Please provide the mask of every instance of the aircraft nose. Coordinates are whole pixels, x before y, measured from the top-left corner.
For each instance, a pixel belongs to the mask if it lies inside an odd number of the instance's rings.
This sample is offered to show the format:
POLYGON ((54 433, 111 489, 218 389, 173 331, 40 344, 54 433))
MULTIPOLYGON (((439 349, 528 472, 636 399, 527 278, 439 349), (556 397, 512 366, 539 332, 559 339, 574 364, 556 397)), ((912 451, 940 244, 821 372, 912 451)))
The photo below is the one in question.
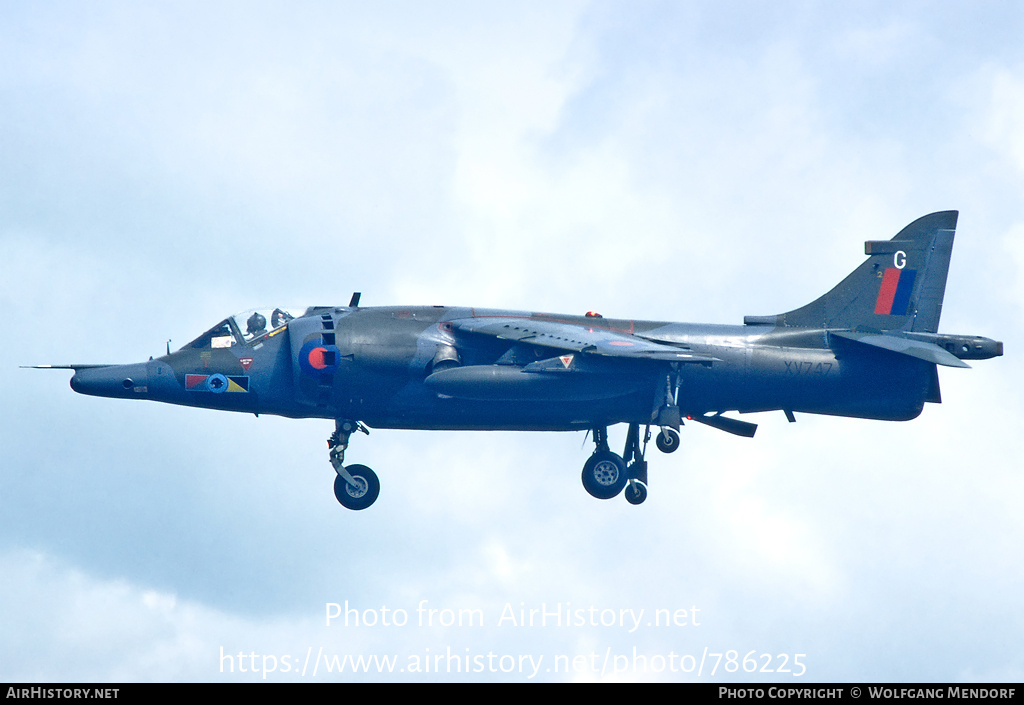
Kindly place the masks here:
POLYGON ((70 386, 75 392, 88 395, 118 398, 145 398, 148 394, 149 375, 147 363, 125 365, 115 365, 77 369, 70 381, 70 386))

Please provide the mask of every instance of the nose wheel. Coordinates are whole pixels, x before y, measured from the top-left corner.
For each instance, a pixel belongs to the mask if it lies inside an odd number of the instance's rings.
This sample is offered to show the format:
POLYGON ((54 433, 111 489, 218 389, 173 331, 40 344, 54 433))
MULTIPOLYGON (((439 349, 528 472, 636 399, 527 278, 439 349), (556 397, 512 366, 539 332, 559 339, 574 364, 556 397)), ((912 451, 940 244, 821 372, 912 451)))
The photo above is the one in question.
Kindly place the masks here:
POLYGON ((368 435, 368 429, 358 421, 348 420, 337 420, 335 433, 328 439, 330 461, 337 475, 334 482, 334 491, 336 498, 341 505, 352 510, 362 510, 372 505, 379 495, 380 483, 375 473, 368 466, 357 464, 344 466, 344 456, 352 433, 358 430, 368 435))
POLYGON ((351 480, 347 479, 340 474, 335 478, 334 487, 335 496, 341 505, 352 510, 362 510, 372 505, 379 495, 380 485, 376 474, 369 468, 363 465, 354 464, 345 468, 351 480))

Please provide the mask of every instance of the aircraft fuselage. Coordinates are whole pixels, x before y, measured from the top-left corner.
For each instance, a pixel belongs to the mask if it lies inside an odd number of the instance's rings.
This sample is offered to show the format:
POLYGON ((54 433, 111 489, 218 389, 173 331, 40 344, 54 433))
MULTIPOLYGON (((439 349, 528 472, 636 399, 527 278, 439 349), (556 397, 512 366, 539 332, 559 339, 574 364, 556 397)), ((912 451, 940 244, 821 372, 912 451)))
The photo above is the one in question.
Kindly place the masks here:
POLYGON ((632 504, 644 502, 647 490, 646 450, 652 427, 660 428, 656 446, 665 453, 679 447, 678 428, 688 419, 741 436, 753 436, 757 425, 723 414, 782 410, 792 422, 797 412, 889 420, 909 420, 919 415, 925 403, 941 401, 937 366, 968 367, 964 361, 1002 356, 1002 344, 988 338, 937 333, 958 213, 948 210, 918 218, 889 240, 865 242, 866 260, 827 293, 803 307, 772 316, 747 316, 742 325, 707 325, 452 307, 360 307, 357 293, 348 306, 253 310, 224 320, 175 353, 134 365, 73 365, 72 388, 81 393, 287 417, 335 419, 337 429, 328 441, 338 501, 348 508, 364 509, 375 501, 380 485, 372 469, 342 463, 351 434, 371 428, 592 431, 596 449, 583 467, 582 480, 588 493, 603 500, 623 492, 632 504), (607 428, 620 422, 630 425, 622 456, 609 450, 607 428))
POLYGON ((896 420, 916 418, 930 395, 935 365, 885 350, 830 341, 826 330, 779 330, 773 327, 685 324, 443 307, 337 307, 294 319, 279 333, 254 347, 243 345, 211 349, 186 348, 143 364, 80 369, 71 384, 79 392, 285 417, 358 418, 371 427, 425 429, 575 430, 619 423, 650 423, 662 400, 656 397, 666 378, 681 366, 677 402, 683 417, 730 411, 748 412, 778 410, 896 420), (469 318, 551 322, 583 329, 615 331, 676 346, 716 360, 708 365, 587 358, 585 354, 570 353, 567 363, 553 349, 523 341, 479 339, 450 330, 445 322, 469 318), (443 384, 431 379, 437 354, 447 348, 458 351, 456 371, 467 378, 443 384), (524 372, 525 365, 553 357, 563 369, 549 372, 524 372))

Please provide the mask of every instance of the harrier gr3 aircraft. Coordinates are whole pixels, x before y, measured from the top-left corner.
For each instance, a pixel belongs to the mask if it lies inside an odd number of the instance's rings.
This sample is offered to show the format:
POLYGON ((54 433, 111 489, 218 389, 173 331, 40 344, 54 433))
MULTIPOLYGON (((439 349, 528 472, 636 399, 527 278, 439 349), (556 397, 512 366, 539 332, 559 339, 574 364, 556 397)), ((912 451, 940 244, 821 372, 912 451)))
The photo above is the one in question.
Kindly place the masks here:
POLYGON ((336 420, 336 429, 328 441, 336 498, 348 509, 364 509, 376 501, 380 485, 375 473, 363 465, 343 463, 351 435, 369 428, 552 431, 590 430, 596 447, 581 471, 584 488, 594 497, 607 500, 623 492, 630 503, 640 504, 647 496, 647 447, 654 426, 657 447, 664 452, 676 451, 684 418, 740 436, 753 437, 757 425, 724 415, 729 412, 783 411, 791 422, 795 412, 905 421, 919 416, 925 402, 940 402, 937 366, 968 367, 963 361, 1002 356, 1002 343, 984 337, 937 333, 958 212, 948 210, 921 217, 889 240, 866 242, 867 259, 828 293, 805 306, 774 316, 747 316, 741 325, 714 325, 609 319, 594 313, 579 316, 441 306, 361 307, 356 293, 347 306, 251 310, 223 320, 178 351, 139 364, 47 366, 74 370, 70 387, 81 394, 155 401, 238 412, 336 420), (629 425, 622 456, 609 449, 607 428, 621 422, 629 425))

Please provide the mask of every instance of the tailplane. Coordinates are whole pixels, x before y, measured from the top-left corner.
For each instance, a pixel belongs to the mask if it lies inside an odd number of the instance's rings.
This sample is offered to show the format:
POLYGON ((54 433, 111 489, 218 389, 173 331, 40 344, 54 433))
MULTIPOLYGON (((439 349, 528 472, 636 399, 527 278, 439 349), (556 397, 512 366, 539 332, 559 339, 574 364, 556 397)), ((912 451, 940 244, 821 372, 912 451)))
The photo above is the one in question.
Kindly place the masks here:
POLYGON ((743 321, 750 325, 765 325, 852 330, 898 331, 928 333, 937 332, 958 215, 958 211, 943 211, 924 216, 908 225, 890 240, 865 242, 865 251, 869 258, 829 292, 806 306, 775 316, 748 316, 743 321))

